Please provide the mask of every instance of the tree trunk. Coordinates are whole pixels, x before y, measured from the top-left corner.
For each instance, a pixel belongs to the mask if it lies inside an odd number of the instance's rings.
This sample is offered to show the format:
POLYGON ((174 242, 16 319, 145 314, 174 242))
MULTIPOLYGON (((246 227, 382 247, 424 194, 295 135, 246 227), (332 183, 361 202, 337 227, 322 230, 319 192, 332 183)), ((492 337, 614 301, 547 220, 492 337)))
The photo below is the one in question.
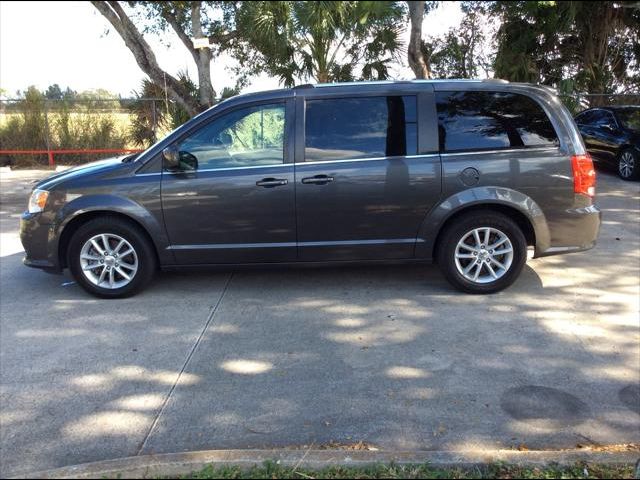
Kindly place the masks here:
POLYGON ((155 84, 164 87, 169 96, 179 104, 192 116, 196 115, 199 111, 199 104, 191 98, 177 79, 159 67, 154 53, 142 35, 124 11, 118 1, 110 1, 106 2, 95 0, 91 0, 94 6, 111 24, 123 40, 133 55, 140 68, 155 84))
POLYGON ((425 59, 421 48, 422 38, 422 25, 424 17, 425 5, 425 1, 406 1, 409 7, 409 11, 411 26, 410 38, 408 48, 408 59, 409 65, 413 71, 417 79, 426 79, 431 78, 431 73, 428 65, 425 59))
POLYGON ((318 71, 316 75, 316 79, 318 83, 329 83, 330 81, 329 73, 325 71, 318 71))
POLYGON ((471 31, 469 39, 469 46, 468 53, 466 70, 469 76, 464 78, 472 78, 477 76, 475 61, 476 49, 476 38, 478 31, 478 21, 475 13, 472 14, 470 27, 471 31))
MULTIPOLYGON (((197 66, 198 73, 199 99, 200 106, 209 107, 215 103, 215 92, 212 85, 210 68, 211 58, 211 49, 207 47, 198 49, 197 54, 193 56, 197 66)), ((196 1, 192 3, 192 29, 194 38, 206 38, 202 31, 201 14, 201 1, 196 1)))

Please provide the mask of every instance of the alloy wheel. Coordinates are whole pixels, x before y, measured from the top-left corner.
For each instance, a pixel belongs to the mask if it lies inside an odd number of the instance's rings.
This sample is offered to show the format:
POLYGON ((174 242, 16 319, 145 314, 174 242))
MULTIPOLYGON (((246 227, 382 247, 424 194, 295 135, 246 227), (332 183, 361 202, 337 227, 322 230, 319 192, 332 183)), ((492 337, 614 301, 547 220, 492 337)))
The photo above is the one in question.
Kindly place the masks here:
POLYGON ((134 248, 127 240, 116 234, 104 233, 92 237, 84 243, 80 253, 80 266, 85 277, 93 284, 102 288, 113 289, 121 288, 127 285, 132 281, 138 270, 138 256, 134 248))
POLYGON ((508 236, 498 229, 487 227, 480 227, 472 230, 463 235, 455 248, 455 264, 458 271, 464 278, 474 283, 484 284, 496 281, 505 275, 511 266, 514 255, 513 246, 508 236))
POLYGON ((635 164, 635 160, 631 152, 623 152, 620 158, 619 165, 619 171, 620 175, 624 178, 629 178, 633 173, 635 164))

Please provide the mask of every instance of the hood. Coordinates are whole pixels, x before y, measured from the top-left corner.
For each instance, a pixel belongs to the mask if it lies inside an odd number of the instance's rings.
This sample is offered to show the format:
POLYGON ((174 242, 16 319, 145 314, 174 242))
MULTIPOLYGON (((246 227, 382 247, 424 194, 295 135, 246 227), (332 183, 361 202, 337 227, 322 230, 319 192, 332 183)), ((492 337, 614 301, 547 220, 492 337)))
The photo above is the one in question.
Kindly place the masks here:
POLYGON ((84 176, 99 174, 128 167, 132 163, 125 161, 129 156, 118 156, 77 166, 54 174, 38 182, 34 187, 39 189, 50 190, 69 180, 84 176))

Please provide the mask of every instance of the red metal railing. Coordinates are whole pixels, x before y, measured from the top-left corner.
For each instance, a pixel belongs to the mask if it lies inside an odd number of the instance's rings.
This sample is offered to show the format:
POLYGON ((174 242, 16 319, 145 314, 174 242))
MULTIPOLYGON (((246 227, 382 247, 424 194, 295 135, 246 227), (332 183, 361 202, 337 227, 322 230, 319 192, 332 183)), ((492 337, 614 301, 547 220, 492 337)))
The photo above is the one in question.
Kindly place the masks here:
POLYGON ((57 154, 92 154, 109 153, 113 154, 126 153, 138 153, 144 151, 144 149, 61 149, 59 150, 0 150, 0 155, 28 155, 47 154, 48 158, 48 163, 50 167, 55 167, 55 160, 54 156, 57 154))

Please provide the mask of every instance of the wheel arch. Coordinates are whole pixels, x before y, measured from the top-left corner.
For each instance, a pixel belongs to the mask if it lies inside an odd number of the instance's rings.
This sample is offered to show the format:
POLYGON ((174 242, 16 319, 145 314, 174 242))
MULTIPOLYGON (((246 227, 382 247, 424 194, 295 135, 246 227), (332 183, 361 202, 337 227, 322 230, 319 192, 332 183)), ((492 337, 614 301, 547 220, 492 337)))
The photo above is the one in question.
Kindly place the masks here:
POLYGON ((511 206, 495 203, 497 204, 481 204, 469 206, 458 211, 448 217, 440 228, 434 241, 433 250, 433 256, 437 258, 438 250, 440 247, 441 239, 445 231, 461 217, 473 212, 493 212, 500 213, 515 221, 515 222, 523 233, 528 246, 536 246, 536 235, 533 226, 528 218, 519 210, 511 206))
POLYGON ((533 246, 537 254, 547 249, 550 244, 550 235, 545 215, 535 201, 520 192, 504 188, 496 188, 480 187, 458 193, 448 198, 432 210, 422 223, 418 236, 418 241, 416 245, 416 257, 421 258, 434 259, 438 244, 446 228, 462 215, 475 211, 494 211, 505 215, 514 220, 524 233, 528 246, 533 246))
POLYGON ((90 210, 76 215, 65 223, 59 235, 58 248, 57 252, 59 264, 62 268, 68 267, 67 256, 68 247, 73 236, 81 226, 94 219, 107 217, 116 218, 130 224, 142 232, 153 247, 153 252, 156 256, 156 260, 160 263, 160 258, 158 246, 149 232, 141 222, 129 215, 118 211, 108 210, 90 210))
POLYGON ((630 150, 636 154, 636 155, 640 156, 640 147, 628 142, 625 142, 619 146, 616 156, 616 159, 618 159, 620 155, 624 152, 628 150, 630 150))

